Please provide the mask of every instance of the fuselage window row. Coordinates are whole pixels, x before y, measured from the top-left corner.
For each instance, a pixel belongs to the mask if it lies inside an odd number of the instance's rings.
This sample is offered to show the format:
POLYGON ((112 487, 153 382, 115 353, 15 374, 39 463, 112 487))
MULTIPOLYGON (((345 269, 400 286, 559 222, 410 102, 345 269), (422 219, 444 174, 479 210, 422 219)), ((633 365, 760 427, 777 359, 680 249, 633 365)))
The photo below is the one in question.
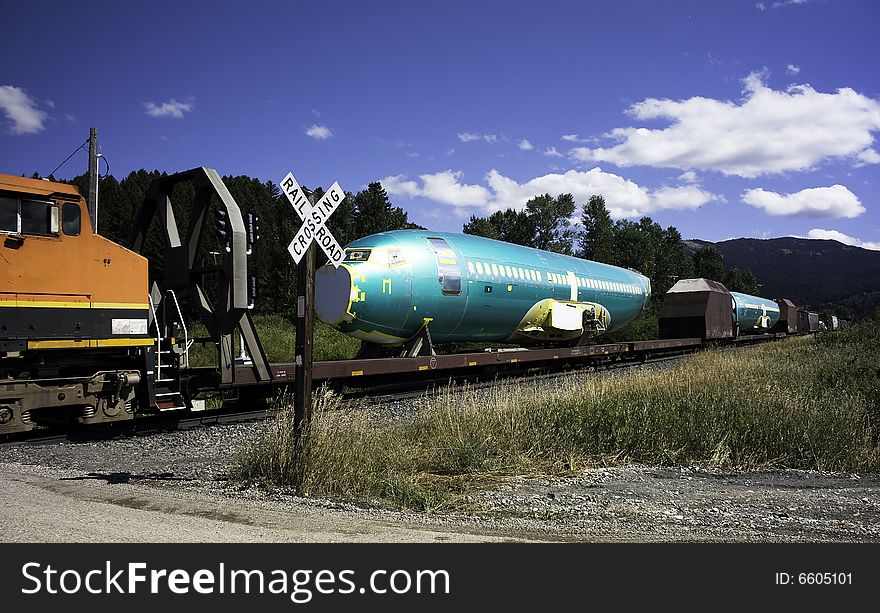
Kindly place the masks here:
MULTIPOLYGON (((543 274, 539 271, 501 264, 468 260, 466 263, 469 274, 479 280, 490 280, 489 277, 499 277, 504 279, 539 283, 543 283, 543 274)), ((577 287, 585 289, 597 289, 620 294, 643 295, 643 289, 634 285, 583 277, 574 276, 573 281, 565 274, 547 271, 547 282, 551 284, 570 286, 573 282, 577 287)))

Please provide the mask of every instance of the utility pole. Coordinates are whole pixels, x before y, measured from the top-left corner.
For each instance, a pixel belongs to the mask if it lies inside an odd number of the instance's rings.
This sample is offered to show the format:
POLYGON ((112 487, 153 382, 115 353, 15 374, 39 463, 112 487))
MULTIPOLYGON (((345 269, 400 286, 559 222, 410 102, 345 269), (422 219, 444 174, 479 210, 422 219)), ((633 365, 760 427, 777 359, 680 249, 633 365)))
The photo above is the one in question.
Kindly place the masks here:
MULTIPOLYGON (((311 423, 312 415, 312 388, 313 344, 316 256, 316 245, 313 240, 304 254, 304 266, 298 271, 297 282, 297 305, 295 329, 295 370, 294 393, 294 435, 299 439, 311 423)), ((316 201, 314 193, 308 192, 308 200, 313 207, 316 201)))
POLYGON ((89 141, 89 171, 88 210, 93 233, 97 235, 97 218, 98 196, 98 163, 97 140, 97 129, 91 126, 89 141))

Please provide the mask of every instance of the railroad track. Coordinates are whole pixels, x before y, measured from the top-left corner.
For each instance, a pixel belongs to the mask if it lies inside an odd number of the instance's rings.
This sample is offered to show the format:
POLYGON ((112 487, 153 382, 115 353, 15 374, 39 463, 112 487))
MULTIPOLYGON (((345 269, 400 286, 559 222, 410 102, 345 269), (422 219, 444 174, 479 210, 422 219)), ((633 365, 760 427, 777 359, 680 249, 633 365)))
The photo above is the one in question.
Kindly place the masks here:
MULTIPOLYGON (((142 415, 130 420, 79 429, 67 430, 44 428, 17 435, 11 435, 0 442, 0 446, 37 445, 84 442, 125 437, 147 436, 164 432, 185 430, 216 425, 239 423, 266 419, 276 414, 276 409, 264 407, 257 409, 243 406, 186 413, 142 415)), ((545 381, 564 376, 569 373, 588 370, 603 371, 677 361, 693 352, 689 351, 641 360, 592 364, 588 364, 545 372, 518 373, 509 371, 489 380, 481 380, 473 376, 452 377, 456 384, 467 384, 470 389, 483 389, 496 384, 500 381, 545 381)), ((449 386, 448 379, 444 381, 416 381, 397 386, 344 391, 340 395, 344 406, 357 408, 366 402, 370 408, 438 394, 449 386)))

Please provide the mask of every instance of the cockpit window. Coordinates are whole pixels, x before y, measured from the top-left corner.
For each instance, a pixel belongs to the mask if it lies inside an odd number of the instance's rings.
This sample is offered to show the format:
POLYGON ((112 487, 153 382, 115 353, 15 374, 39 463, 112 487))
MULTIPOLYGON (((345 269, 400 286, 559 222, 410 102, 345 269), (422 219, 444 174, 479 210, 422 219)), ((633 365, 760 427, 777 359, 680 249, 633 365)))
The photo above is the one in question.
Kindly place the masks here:
POLYGON ((371 249, 350 249, 346 251, 346 256, 344 259, 345 262, 364 262, 368 260, 370 256, 371 249))

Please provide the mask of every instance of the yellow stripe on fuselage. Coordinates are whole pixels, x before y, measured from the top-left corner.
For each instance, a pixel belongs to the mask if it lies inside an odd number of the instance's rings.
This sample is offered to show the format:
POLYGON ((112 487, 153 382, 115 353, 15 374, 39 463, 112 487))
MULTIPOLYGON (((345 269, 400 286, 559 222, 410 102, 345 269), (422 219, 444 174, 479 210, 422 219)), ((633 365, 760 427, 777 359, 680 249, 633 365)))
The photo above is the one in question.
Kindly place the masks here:
POLYGON ((118 339, 94 339, 78 341, 72 340, 58 340, 28 341, 28 350, 41 349, 93 348, 110 347, 143 346, 151 346, 156 342, 151 338, 120 338, 118 339))

